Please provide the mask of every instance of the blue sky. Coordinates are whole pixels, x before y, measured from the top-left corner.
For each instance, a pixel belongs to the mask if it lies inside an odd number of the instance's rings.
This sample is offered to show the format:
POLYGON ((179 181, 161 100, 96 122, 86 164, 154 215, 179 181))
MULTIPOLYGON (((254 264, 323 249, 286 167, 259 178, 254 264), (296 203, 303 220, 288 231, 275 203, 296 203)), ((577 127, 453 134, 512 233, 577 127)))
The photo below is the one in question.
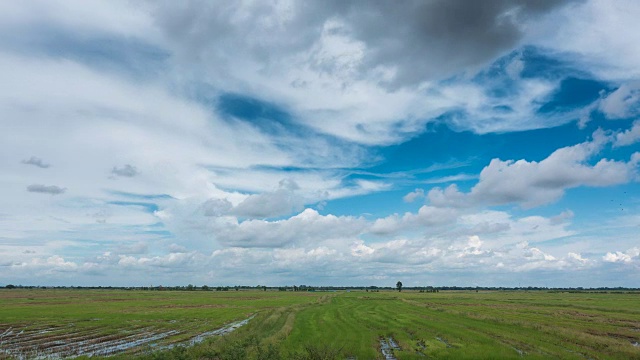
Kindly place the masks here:
POLYGON ((283 285, 288 284, 393 286, 398 279, 408 286, 447 285, 470 286, 640 286, 640 57, 639 4, 634 1, 420 1, 396 2, 284 1, 209 2, 47 1, 5 2, 0 9, 0 41, 0 284, 63 285, 283 285))

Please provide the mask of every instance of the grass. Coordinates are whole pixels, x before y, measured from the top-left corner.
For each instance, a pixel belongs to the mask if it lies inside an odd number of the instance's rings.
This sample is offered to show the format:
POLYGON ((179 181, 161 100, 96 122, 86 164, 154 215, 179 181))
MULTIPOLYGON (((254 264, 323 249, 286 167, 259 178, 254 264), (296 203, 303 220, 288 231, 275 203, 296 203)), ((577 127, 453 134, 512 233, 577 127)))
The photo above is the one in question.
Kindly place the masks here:
MULTIPOLYGON (((162 351, 136 352, 140 359, 275 359, 280 358, 303 359, 372 359, 381 358, 380 339, 392 338, 401 347, 393 353, 399 359, 441 358, 446 359, 640 359, 640 348, 631 344, 640 341, 640 293, 561 293, 537 292, 468 292, 458 291, 433 293, 401 292, 364 292, 360 291, 329 293, 236 291, 224 292, 156 292, 101 290, 17 290, 0 290, 0 334, 8 328, 52 328, 51 335, 65 336, 71 329, 80 333, 118 334, 146 329, 179 330, 180 334, 161 340, 161 344, 184 341, 200 333, 218 328, 227 323, 256 315, 248 324, 223 337, 215 337, 189 348, 179 347, 162 351)), ((129 358, 134 355, 131 351, 115 358, 129 358)))

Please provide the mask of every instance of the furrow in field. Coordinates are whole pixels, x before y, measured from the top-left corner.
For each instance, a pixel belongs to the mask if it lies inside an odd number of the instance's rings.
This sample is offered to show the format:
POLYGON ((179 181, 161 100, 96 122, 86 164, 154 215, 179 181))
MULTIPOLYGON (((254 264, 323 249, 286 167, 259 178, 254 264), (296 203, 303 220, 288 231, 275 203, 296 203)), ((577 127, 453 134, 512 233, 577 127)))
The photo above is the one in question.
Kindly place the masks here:
POLYGON ((41 337, 46 337, 46 335, 59 330, 61 327, 48 327, 34 328, 24 327, 26 328, 14 329, 7 333, 4 337, 0 337, 0 341, 4 344, 9 344, 18 341, 26 342, 34 338, 41 337))
POLYGON ((159 333, 151 333, 141 334, 131 335, 125 338, 95 344, 81 349, 78 355, 92 356, 101 355, 109 355, 125 351, 156 341, 164 339, 171 336, 179 334, 180 332, 176 330, 172 330, 159 333))
POLYGON ((68 343, 64 345, 49 349, 47 350, 55 357, 60 357, 58 358, 73 356, 82 354, 93 349, 99 348, 109 343, 122 341, 127 338, 132 337, 137 337, 138 334, 131 335, 123 337, 123 334, 106 334, 101 336, 87 338, 77 341, 68 343))
POLYGON ((34 347, 38 347, 43 344, 54 342, 66 337, 69 334, 60 333, 58 328, 57 330, 45 333, 39 331, 33 334, 30 334, 25 336, 21 336, 22 332, 18 333, 13 337, 4 341, 3 342, 3 348, 13 348, 34 347))
POLYGON ((252 314, 252 316, 246 319, 229 324, 215 330, 202 333, 190 339, 188 342, 189 345, 193 345, 201 342, 205 340, 206 338, 214 336, 220 336, 228 334, 245 325, 256 316, 252 314))

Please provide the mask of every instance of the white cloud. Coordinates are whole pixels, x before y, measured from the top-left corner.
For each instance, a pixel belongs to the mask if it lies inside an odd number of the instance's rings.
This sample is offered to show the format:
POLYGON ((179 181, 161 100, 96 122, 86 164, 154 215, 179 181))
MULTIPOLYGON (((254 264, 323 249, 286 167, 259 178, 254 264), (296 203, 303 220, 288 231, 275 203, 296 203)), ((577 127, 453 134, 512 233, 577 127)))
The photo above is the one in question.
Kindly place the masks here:
POLYGON ((615 136, 615 140, 613 144, 614 147, 618 147, 631 145, 639 141, 640 141, 640 120, 635 120, 631 128, 625 131, 617 133, 615 136))
POLYGON ((218 242, 227 246, 238 247, 281 247, 294 245, 315 244, 333 240, 348 239, 356 237, 364 230, 366 223, 362 218, 343 216, 339 217, 332 215, 323 216, 313 209, 305 209, 304 211, 288 219, 275 221, 255 220, 247 220, 239 223, 233 220, 225 220, 215 224, 211 235, 215 237, 218 242))
POLYGON ((550 218, 550 223, 555 225, 556 224, 561 224, 568 220, 572 219, 575 215, 573 211, 569 210, 565 210, 559 214, 550 218))
MULTIPOLYGON (((174 243, 169 246, 171 254, 150 256, 143 253, 148 248, 141 242, 124 245, 116 252, 108 252, 92 259, 72 261, 56 256, 43 257, 36 254, 22 254, 23 260, 0 266, 0 273, 15 275, 28 268, 43 279, 56 278, 60 281, 67 278, 88 279, 99 274, 109 273, 113 276, 134 271, 152 276, 143 275, 137 280, 145 284, 149 282, 174 283, 176 274, 188 274, 190 281, 224 283, 232 284, 250 275, 264 283, 282 284, 306 279, 314 284, 335 283, 348 272, 356 284, 385 281, 389 276, 432 282, 423 274, 459 274, 489 274, 497 272, 519 272, 533 276, 540 271, 571 271, 602 266, 614 255, 606 254, 601 262, 587 258, 576 252, 555 255, 544 248, 547 240, 568 235, 554 230, 563 228, 566 224, 554 225, 552 220, 538 217, 512 219, 509 214, 495 211, 464 215, 456 226, 471 226, 490 222, 511 224, 503 231, 459 236, 446 229, 441 229, 424 237, 404 237, 391 240, 377 241, 364 240, 359 237, 367 233, 367 223, 362 218, 323 216, 309 209, 287 220, 276 221, 252 220, 237 224, 232 233, 243 233, 241 241, 252 239, 250 244, 241 242, 213 251, 209 257, 201 252, 189 251, 185 246, 174 243), (538 241, 539 245, 532 246, 526 239, 538 241), (281 247, 280 238, 287 240, 287 246, 281 247), (278 239, 270 236, 277 233, 278 239)), ((637 257, 639 251, 633 249, 626 253, 614 254, 622 261, 626 261, 624 256, 637 257)), ((224 238, 224 233, 214 231, 216 237, 224 238)))
POLYGON ((455 222, 459 214, 456 209, 448 208, 442 208, 423 205, 416 214, 408 212, 401 216, 394 214, 384 218, 376 219, 370 229, 372 233, 380 235, 386 235, 418 229, 426 227, 435 227, 453 223, 455 222))
POLYGON ((478 182, 469 193, 461 193, 454 184, 445 189, 435 188, 429 192, 428 197, 432 205, 441 206, 499 205, 500 204, 517 203, 526 208, 530 208, 554 202, 561 198, 567 189, 582 186, 602 187, 626 183, 634 179, 637 172, 636 154, 627 162, 605 159, 600 159, 593 166, 588 162, 602 150, 605 145, 611 141, 610 137, 600 130, 593 133, 593 140, 572 146, 561 148, 539 162, 523 160, 506 160, 494 159, 481 171, 478 182))
POLYGON ((258 194, 254 194, 250 195, 237 205, 230 210, 230 212, 241 217, 264 218, 287 215, 294 211, 301 211, 306 201, 296 191, 300 189, 296 182, 290 179, 280 181, 278 189, 272 192, 265 192, 258 194))
POLYGON ((567 258, 570 260, 572 260, 582 264, 590 262, 589 261, 589 260, 582 257, 581 254, 571 252, 567 254, 567 258))
POLYGON ((174 253, 183 253, 187 252, 187 251, 186 247, 174 243, 169 246, 169 252, 174 253))
POLYGON ((609 119, 616 119, 625 118, 638 115, 640 112, 640 81, 629 81, 631 82, 624 83, 616 90, 600 101, 599 108, 609 119))
POLYGON ((635 247, 623 252, 618 251, 614 252, 609 252, 603 256, 603 260, 607 262, 616 263, 624 263, 628 264, 633 262, 640 258, 640 248, 635 247))
POLYGON ((527 29, 526 41, 552 49, 568 57, 574 62, 581 64, 583 68, 601 78, 612 80, 640 78, 640 69, 637 65, 640 61, 640 49, 634 45, 640 42, 640 34, 636 31, 629 31, 637 25, 636 19, 640 14, 640 4, 633 0, 624 0, 612 2, 605 0, 592 0, 581 2, 576 2, 545 18, 537 24, 531 24, 527 29))
POLYGON ((427 197, 431 205, 438 207, 465 207, 469 206, 469 201, 467 197, 464 193, 460 192, 456 184, 452 184, 443 190, 439 187, 434 187, 428 192, 427 197))
POLYGON ((409 203, 413 202, 418 199, 421 199, 425 197, 424 190, 419 188, 414 190, 414 191, 407 194, 403 197, 403 201, 409 203))
POLYGON ((223 199, 211 198, 203 203, 201 206, 202 207, 204 216, 221 216, 226 215, 230 212, 234 205, 227 199, 223 199))

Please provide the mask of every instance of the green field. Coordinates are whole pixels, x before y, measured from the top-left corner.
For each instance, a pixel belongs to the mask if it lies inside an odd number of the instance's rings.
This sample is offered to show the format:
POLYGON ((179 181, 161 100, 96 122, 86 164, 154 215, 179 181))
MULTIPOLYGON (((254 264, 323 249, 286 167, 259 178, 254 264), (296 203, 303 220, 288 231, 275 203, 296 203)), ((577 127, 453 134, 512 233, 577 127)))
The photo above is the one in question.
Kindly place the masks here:
POLYGON ((0 358, 43 356, 49 353, 70 355, 79 348, 92 349, 94 355, 104 355, 105 344, 135 344, 117 348, 115 358, 238 359, 382 359, 381 342, 394 342, 400 347, 391 354, 398 359, 503 359, 555 359, 640 359, 640 293, 566 293, 511 291, 471 292, 455 291, 434 293, 402 292, 352 292, 202 291, 45 290, 0 290, 0 358), (223 336, 209 336, 203 341, 187 347, 199 335, 250 318, 248 323, 223 336))

